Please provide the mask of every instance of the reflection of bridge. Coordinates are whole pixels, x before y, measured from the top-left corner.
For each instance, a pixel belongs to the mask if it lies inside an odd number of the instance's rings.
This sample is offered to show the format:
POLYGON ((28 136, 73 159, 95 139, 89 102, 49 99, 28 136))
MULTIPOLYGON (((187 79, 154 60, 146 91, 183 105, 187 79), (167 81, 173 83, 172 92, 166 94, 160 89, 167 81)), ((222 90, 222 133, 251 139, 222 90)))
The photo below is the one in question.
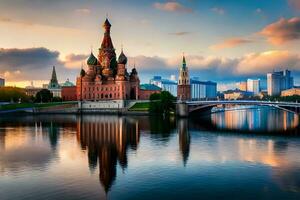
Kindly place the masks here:
POLYGON ((226 100, 218 101, 214 100, 216 101, 184 101, 186 102, 178 101, 177 104, 177 111, 178 115, 183 117, 196 112, 205 112, 210 111, 213 107, 221 105, 221 106, 230 105, 249 105, 266 106, 270 106, 275 107, 281 109, 288 110, 296 113, 300 113, 300 103, 288 102, 279 102, 263 101, 243 100, 226 100))

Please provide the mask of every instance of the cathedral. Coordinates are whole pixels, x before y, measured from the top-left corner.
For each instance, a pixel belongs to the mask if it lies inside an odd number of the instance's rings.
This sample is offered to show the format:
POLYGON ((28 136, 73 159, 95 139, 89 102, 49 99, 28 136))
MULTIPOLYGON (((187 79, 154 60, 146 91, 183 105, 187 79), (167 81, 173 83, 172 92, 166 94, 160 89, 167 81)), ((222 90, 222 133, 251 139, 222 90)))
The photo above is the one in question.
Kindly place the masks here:
POLYGON ((137 71, 134 67, 130 73, 127 70, 126 66, 127 62, 127 58, 122 49, 118 59, 116 57, 115 48, 114 48, 110 34, 111 25, 108 19, 106 19, 103 25, 104 31, 104 36, 99 51, 97 59, 92 52, 87 60, 88 69, 86 71, 82 69, 79 76, 76 81, 76 92, 78 100, 87 100, 91 101, 104 100, 111 100, 115 99, 122 100, 128 100, 130 99, 135 100, 139 99, 139 86, 140 82, 137 71))

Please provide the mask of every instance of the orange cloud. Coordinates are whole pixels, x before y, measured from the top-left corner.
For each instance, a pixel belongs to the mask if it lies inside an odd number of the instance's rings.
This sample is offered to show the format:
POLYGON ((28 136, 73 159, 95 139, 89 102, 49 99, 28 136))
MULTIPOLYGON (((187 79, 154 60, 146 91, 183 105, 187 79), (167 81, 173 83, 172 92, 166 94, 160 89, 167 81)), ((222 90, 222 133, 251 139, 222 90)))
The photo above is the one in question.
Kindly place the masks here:
POLYGON ((282 18, 278 21, 271 24, 265 27, 260 33, 267 38, 268 41, 273 44, 278 45, 283 44, 290 41, 300 39, 300 17, 293 17, 295 18, 288 19, 282 18))
POLYGON ((226 40, 221 43, 217 44, 211 46, 210 48, 214 50, 218 50, 227 48, 231 48, 244 44, 254 42, 252 41, 247 39, 237 38, 231 38, 226 40))
POLYGON ((239 74, 255 74, 266 73, 274 70, 275 69, 279 70, 280 69, 285 69, 287 68, 293 70, 299 70, 300 68, 300 55, 298 54, 292 53, 288 51, 265 51, 267 52, 257 53, 253 53, 246 55, 241 59, 236 68, 236 73, 239 74))
POLYGON ((154 8, 157 8, 155 9, 171 12, 181 12, 190 13, 194 11, 190 8, 185 7, 179 3, 177 2, 171 2, 161 3, 157 2, 153 4, 154 8))

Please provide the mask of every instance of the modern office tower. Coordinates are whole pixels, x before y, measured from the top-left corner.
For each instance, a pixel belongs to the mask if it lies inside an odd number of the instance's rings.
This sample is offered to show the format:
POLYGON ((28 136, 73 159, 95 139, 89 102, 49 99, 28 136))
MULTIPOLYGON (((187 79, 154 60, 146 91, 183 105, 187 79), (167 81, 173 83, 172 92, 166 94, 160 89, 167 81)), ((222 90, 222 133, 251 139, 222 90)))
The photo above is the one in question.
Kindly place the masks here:
POLYGON ((5 85, 5 79, 0 78, 0 87, 4 87, 5 85))
POLYGON ((188 67, 186 66, 186 62, 184 54, 183 56, 182 65, 179 70, 179 74, 177 90, 177 99, 182 100, 190 100, 191 98, 191 89, 189 73, 188 67))
POLYGON ((285 71, 274 72, 270 73, 267 74, 267 85, 268 95, 271 96, 280 95, 283 90, 289 89, 293 87, 293 77, 291 77, 291 73, 289 70, 285 70, 285 71))
POLYGON ((169 92, 174 96, 176 97, 177 95, 177 81, 173 79, 169 80, 170 79, 164 79, 160 76, 155 76, 151 79, 150 80, 150 84, 153 84, 159 87, 164 91, 168 91, 169 92))
POLYGON ((247 82, 247 91, 249 92, 253 92, 254 95, 258 95, 260 91, 260 81, 259 79, 253 80, 255 79, 248 79, 247 82))
POLYGON ((238 83, 238 86, 239 90, 243 91, 247 91, 247 82, 245 81, 238 83))
POLYGON ((201 81, 197 78, 192 78, 190 82, 191 82, 191 96, 192 100, 210 99, 214 99, 217 98, 217 83, 209 81, 201 81))

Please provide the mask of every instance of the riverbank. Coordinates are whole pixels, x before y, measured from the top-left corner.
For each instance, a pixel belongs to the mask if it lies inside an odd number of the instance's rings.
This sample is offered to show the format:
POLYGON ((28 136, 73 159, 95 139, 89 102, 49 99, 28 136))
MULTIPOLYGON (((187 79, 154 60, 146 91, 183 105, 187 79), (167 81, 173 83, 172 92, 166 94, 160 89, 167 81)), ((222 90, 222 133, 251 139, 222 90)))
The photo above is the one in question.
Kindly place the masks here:
POLYGON ((52 103, 38 103, 40 104, 31 103, 9 104, 5 104, 0 106, 0 115, 9 114, 9 115, 24 114, 98 114, 119 115, 151 115, 149 112, 149 108, 150 104, 147 102, 138 102, 130 105, 130 106, 123 108, 86 108, 80 109, 78 102, 54 102, 52 103))

